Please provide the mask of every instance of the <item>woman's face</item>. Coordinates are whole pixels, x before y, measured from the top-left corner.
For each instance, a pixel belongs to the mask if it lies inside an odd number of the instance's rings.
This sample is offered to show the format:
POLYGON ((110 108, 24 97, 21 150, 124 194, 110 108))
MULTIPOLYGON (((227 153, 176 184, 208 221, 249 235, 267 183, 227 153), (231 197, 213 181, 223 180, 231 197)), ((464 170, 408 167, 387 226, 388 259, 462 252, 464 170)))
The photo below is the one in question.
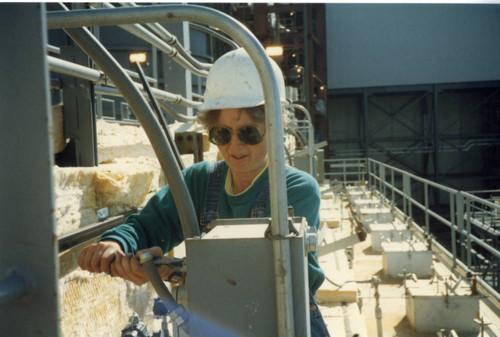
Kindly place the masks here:
POLYGON ((217 146, 225 161, 230 168, 234 179, 238 179, 238 177, 246 177, 251 176, 255 177, 267 165, 267 158, 266 137, 259 143, 255 145, 249 145, 242 142, 238 137, 238 131, 240 127, 251 125, 257 127, 261 134, 265 136, 265 123, 261 122, 259 123, 252 120, 245 109, 222 109, 220 112, 217 126, 224 126, 231 129, 231 141, 226 145, 217 146))

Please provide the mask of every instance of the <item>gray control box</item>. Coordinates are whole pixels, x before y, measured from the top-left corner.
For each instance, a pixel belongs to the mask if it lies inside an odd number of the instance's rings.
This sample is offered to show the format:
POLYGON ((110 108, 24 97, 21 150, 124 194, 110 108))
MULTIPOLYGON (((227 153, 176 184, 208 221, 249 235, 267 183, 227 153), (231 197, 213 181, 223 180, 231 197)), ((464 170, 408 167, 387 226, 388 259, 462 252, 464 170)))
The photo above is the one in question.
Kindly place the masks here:
MULTIPOLYGON (((231 224, 224 220, 205 236, 186 240, 186 251, 188 271, 186 280, 189 317, 189 337, 247 336, 272 337, 278 336, 276 298, 273 257, 273 240, 265 237, 265 232, 268 226, 262 219, 259 223, 253 219, 232 219, 237 223, 231 224), (241 222, 245 220, 251 222, 246 224, 241 222)), ((306 337, 310 335, 309 308, 309 296, 307 270, 307 257, 304 240, 304 222, 298 230, 299 234, 289 239, 291 255, 295 336, 306 337)))

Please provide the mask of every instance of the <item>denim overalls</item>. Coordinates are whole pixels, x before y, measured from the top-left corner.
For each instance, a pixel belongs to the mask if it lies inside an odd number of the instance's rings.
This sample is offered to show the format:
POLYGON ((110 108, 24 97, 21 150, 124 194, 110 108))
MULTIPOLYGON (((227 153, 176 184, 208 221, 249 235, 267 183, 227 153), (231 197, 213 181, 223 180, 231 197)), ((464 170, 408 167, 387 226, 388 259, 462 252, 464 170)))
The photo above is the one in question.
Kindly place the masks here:
MULTIPOLYGON (((210 163, 208 184, 206 194, 204 211, 200 215, 200 221, 201 231, 206 234, 211 229, 209 225, 211 221, 219 218, 219 208, 218 206, 220 193, 225 183, 224 178, 224 161, 218 161, 220 162, 210 163)), ((330 336, 327 330, 326 325, 319 309, 312 295, 310 295, 310 313, 311 337, 328 337, 330 336)), ((269 184, 267 183, 260 195, 257 202, 256 207, 251 210, 250 215, 252 218, 265 217, 265 211, 269 198, 269 184)))

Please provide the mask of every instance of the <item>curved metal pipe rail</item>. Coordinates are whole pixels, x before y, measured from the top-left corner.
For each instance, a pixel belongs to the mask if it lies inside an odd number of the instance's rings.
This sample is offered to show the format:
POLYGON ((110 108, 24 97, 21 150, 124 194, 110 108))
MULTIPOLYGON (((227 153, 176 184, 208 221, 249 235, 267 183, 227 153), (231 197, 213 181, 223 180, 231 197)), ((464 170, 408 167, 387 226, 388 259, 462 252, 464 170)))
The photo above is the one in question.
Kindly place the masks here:
POLYGON ((229 45, 235 49, 239 48, 240 46, 232 40, 219 33, 215 30, 195 23, 190 22, 189 25, 193 28, 210 35, 216 38, 229 45))
MULTIPOLYGON (((152 33, 145 28, 138 24, 134 24, 130 25, 117 25, 122 29, 142 39, 147 42, 156 47, 170 57, 176 62, 186 69, 199 76, 205 77, 209 74, 207 70, 200 69, 195 66, 187 60, 179 53, 177 49, 169 45, 152 33)), ((107 8, 116 8, 109 3, 103 3, 102 5, 107 8)))
POLYGON ((185 122, 193 122, 197 121, 197 117, 195 116, 187 116, 179 113, 174 110, 173 109, 162 102, 158 102, 162 109, 166 111, 171 115, 178 120, 185 122))
POLYGON ((313 128, 312 121, 309 111, 304 107, 300 105, 296 104, 289 104, 284 106, 284 108, 289 108, 298 109, 304 113, 308 121, 308 156, 309 168, 309 172, 312 176, 313 172, 313 156, 314 148, 313 150, 314 140, 314 132, 313 128))
MULTIPOLYGON (((162 26, 158 23, 147 23, 146 26, 148 27, 169 45, 175 48, 179 53, 181 55, 199 69, 208 70, 212 67, 212 64, 207 63, 203 63, 194 58, 191 54, 187 52, 185 48, 180 44, 178 43, 178 39, 162 26)), ((139 7, 136 3, 120 3, 121 6, 126 7, 139 7)))
MULTIPOLYGON (((295 332, 293 321, 293 298, 291 277, 290 242, 284 238, 289 234, 288 224, 286 187, 285 178, 283 174, 285 168, 284 161, 283 127, 281 117, 281 105, 277 81, 270 62, 261 44, 246 27, 229 16, 209 8, 192 5, 160 5, 150 7, 106 9, 92 10, 60 11, 47 13, 47 25, 48 29, 63 28, 70 28, 86 26, 113 25, 153 22, 195 21, 210 25, 217 26, 245 49, 255 64, 263 85, 265 100, 267 145, 269 157, 269 171, 271 210, 271 226, 272 234, 279 239, 273 240, 275 279, 279 337, 293 337, 295 332)), ((160 144, 151 142, 155 148, 160 144)), ((126 90, 131 91, 130 85, 126 90)))

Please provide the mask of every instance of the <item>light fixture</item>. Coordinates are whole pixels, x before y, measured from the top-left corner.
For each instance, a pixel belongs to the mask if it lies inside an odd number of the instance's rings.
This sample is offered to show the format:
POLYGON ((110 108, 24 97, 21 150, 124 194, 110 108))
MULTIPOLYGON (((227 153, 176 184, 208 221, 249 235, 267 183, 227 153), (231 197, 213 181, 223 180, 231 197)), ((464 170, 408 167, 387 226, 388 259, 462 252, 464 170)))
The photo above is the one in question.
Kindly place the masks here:
POLYGON ((323 86, 322 84, 319 88, 320 90, 324 90, 325 88, 324 84, 323 86))
POLYGON ((281 46, 267 46, 266 49, 266 54, 271 57, 279 57, 283 55, 283 47, 281 46))
POLYGON ((129 56, 129 61, 132 63, 137 63, 135 62, 144 63, 147 61, 147 54, 145 53, 131 53, 129 56))
POLYGON ((292 53, 291 57, 292 55, 292 58, 294 58, 296 57, 296 53, 294 53, 296 52, 292 53))

